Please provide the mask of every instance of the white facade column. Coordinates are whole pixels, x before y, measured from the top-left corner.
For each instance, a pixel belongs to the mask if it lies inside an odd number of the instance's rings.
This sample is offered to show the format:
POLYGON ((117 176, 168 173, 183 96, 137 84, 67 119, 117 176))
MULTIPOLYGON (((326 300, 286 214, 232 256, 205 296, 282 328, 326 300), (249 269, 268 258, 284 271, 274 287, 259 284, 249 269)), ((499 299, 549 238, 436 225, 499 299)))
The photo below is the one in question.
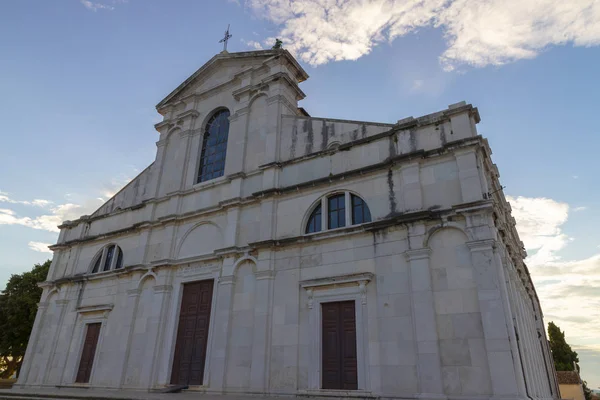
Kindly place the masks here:
MULTIPOLYGON (((17 381, 14 386, 18 387, 26 384, 31 366, 31 365, 34 360, 41 330, 43 326, 46 314, 49 304, 48 302, 39 302, 35 319, 27 346, 22 366, 17 381)), ((46 289, 42 295, 42 298, 47 298, 48 294, 48 289, 46 289)))
POLYGON ((245 107, 234 112, 232 112, 229 118, 230 123, 228 136, 227 149, 224 173, 225 176, 241 173, 243 172, 245 156, 247 136, 247 123, 249 108, 245 107))
POLYGON ((220 390, 224 389, 226 368, 227 352, 233 295, 234 277, 233 272, 234 259, 230 257, 223 260, 223 271, 227 271, 232 275, 221 276, 216 283, 214 290, 217 290, 216 299, 214 323, 212 346, 211 352, 209 386, 212 390, 220 390))
POLYGON ((417 346, 417 367, 419 382, 420 397, 427 398, 436 398, 445 397, 442 378, 439 344, 436 321, 434 299, 431 282, 430 261, 431 250, 427 247, 405 251, 405 255, 409 265, 411 290, 412 303, 415 332, 415 342, 417 346))
POLYGON ((275 273, 271 268, 270 251, 266 254, 267 260, 259 261, 258 268, 264 266, 269 269, 258 270, 255 274, 256 282, 254 298, 255 303, 253 335, 251 375, 250 386, 252 391, 266 392, 268 389, 268 359, 270 343, 271 310, 272 308, 272 292, 275 273))
POLYGON ((472 241, 466 243, 471 252, 471 256, 475 279, 482 322, 493 393, 494 397, 511 396, 518 396, 517 384, 506 319, 500 287, 500 281, 494 255, 495 240, 484 240, 472 241))
POLYGON ((139 302, 140 290, 138 287, 139 283, 139 278, 143 275, 140 273, 135 273, 131 278, 127 292, 127 314, 124 323, 126 323, 128 327, 128 332, 126 340, 123 340, 124 346, 120 348, 125 352, 125 356, 123 359, 122 365, 120 366, 121 372, 119 375, 121 378, 119 388, 127 385, 127 370, 131 349, 132 338, 134 329, 136 315, 139 302))
MULTIPOLYGON (((170 283, 171 280, 168 275, 161 283, 154 286, 154 293, 155 299, 154 304, 160 304, 159 308, 154 310, 153 318, 160 322, 158 322, 154 345, 154 349, 152 358, 153 362, 149 380, 149 388, 164 386, 170 382, 170 377, 166 380, 160 381, 158 376, 160 368, 158 360, 160 359, 162 346, 167 328, 168 312, 170 308, 172 295, 173 287, 170 283)), ((165 274, 169 275, 169 271, 165 271, 165 274)))
POLYGON ((422 209, 423 205, 422 194, 422 189, 420 181, 420 166, 418 162, 415 162, 410 164, 402 165, 400 172, 402 180, 402 191, 401 191, 403 198, 404 208, 408 210, 417 210, 422 209))
POLYGON ((479 170, 477 167, 476 149, 472 148, 455 150, 455 154, 458 170, 463 202, 467 203, 477 201, 483 199, 482 188, 483 187, 480 178, 479 170))
POLYGON ((513 320, 514 316, 514 311, 511 307, 510 298, 511 294, 507 287, 509 283, 508 274, 507 270, 505 274, 505 263, 503 263, 497 246, 494 250, 495 261, 498 269, 499 280, 506 317, 507 328, 513 357, 515 375, 519 395, 523 397, 527 395, 524 381, 524 377, 522 373, 522 367, 518 350, 514 324, 513 320))

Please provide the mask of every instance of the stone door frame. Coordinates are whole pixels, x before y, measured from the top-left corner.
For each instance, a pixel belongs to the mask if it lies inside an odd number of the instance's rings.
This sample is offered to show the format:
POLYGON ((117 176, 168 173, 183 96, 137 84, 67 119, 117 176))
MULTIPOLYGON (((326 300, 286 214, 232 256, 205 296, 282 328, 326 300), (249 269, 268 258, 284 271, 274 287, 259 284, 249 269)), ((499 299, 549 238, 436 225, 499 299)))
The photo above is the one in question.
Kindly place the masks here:
POLYGON ((205 365, 204 366, 203 383, 202 387, 208 387, 210 380, 212 344, 214 335, 215 318, 217 313, 216 305, 219 286, 219 277, 207 267, 208 271, 195 275, 182 277, 174 286, 173 300, 170 306, 166 322, 167 334, 166 341, 165 352, 161 358, 166 360, 166 368, 160 369, 158 382, 165 382, 168 386, 172 373, 179 320, 183 295, 184 284, 207 280, 213 280, 213 289, 209 322, 205 365))
POLYGON ((331 391, 322 387, 322 303, 345 301, 355 301, 356 344, 357 348, 357 365, 358 391, 370 391, 368 361, 368 337, 366 297, 366 285, 374 276, 370 273, 365 273, 337 277, 318 279, 300 282, 301 286, 307 291, 308 297, 309 319, 309 333, 310 337, 309 354, 308 390, 325 391, 331 391))

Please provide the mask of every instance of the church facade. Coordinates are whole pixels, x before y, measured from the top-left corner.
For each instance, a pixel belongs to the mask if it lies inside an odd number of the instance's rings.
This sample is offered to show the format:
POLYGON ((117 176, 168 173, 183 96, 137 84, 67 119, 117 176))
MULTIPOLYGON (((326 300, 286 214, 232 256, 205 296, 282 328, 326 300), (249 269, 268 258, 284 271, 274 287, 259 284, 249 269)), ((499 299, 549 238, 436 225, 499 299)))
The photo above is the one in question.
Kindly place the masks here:
POLYGON ((16 388, 65 387, 129 390, 155 390, 179 384, 200 392, 440 399, 560 399, 538 299, 523 259, 525 252, 503 193, 487 140, 477 134, 478 110, 462 101, 436 113, 388 124, 312 117, 297 104, 305 95, 298 85, 309 76, 285 49, 217 54, 156 106, 165 119, 154 127, 160 133, 155 161, 94 214, 63 222, 27 350, 16 388))

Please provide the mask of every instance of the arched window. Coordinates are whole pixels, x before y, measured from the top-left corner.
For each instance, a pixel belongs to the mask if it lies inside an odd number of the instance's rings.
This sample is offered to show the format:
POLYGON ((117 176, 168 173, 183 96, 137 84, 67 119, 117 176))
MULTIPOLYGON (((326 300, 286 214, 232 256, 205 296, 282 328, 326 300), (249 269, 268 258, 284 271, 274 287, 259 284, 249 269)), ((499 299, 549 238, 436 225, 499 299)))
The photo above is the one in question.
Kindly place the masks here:
POLYGON ((123 267, 123 253, 119 246, 112 244, 114 245, 108 245, 98 252, 93 262, 93 267, 91 273, 95 273, 119 269, 123 267))
POLYGON ((322 208, 320 202, 319 204, 313 211, 310 217, 306 227, 305 233, 312 233, 321 231, 322 226, 322 214, 321 212, 322 208))
POLYGON ((312 212, 307 222, 305 229, 305 234, 315 233, 327 229, 334 229, 343 227, 349 225, 356 225, 371 222, 371 216, 370 211, 365 201, 360 197, 349 192, 342 192, 323 197, 312 212), (325 220, 322 219, 325 215, 325 220))
POLYGON ((229 126, 229 120, 230 112, 227 110, 221 110, 214 114, 207 123, 204 133, 197 183, 207 181, 218 177, 223 176, 226 156, 227 145, 229 126))
POLYGON ((372 221, 371 220, 370 210, 364 201, 359 197, 353 194, 351 195, 352 211, 352 224, 360 224, 372 221))

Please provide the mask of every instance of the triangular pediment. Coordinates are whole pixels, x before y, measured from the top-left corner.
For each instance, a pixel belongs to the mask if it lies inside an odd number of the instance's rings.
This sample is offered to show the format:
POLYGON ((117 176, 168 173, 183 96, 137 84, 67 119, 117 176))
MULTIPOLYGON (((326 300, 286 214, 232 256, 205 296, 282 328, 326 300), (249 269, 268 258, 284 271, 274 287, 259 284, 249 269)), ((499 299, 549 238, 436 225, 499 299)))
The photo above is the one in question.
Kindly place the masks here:
POLYGON ((158 110, 193 93, 200 93, 206 91, 230 81, 246 71, 259 68, 269 60, 280 57, 285 57, 292 67, 291 69, 295 75, 295 79, 298 83, 307 79, 308 75, 287 50, 281 49, 273 49, 271 50, 265 50, 233 53, 223 52, 217 54, 190 76, 160 102, 155 106, 158 110))

